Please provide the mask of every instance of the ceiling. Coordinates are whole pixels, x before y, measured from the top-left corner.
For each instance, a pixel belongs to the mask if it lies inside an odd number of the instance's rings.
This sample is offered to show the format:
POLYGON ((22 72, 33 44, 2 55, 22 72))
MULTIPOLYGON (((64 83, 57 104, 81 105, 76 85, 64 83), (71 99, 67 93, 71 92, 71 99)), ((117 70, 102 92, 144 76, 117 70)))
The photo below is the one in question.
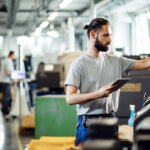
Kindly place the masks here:
POLYGON ((97 12, 98 15, 102 15, 107 16, 111 14, 109 13, 117 13, 125 11, 129 13, 133 13, 138 11, 146 7, 149 7, 150 3, 150 0, 72 0, 72 1, 65 9, 59 8, 60 3, 64 0, 0 0, 0 35, 10 35, 8 36, 15 35, 28 35, 32 32, 40 25, 42 21, 47 20, 48 22, 48 19, 49 15, 53 12, 57 12, 58 16, 53 20, 49 20, 49 25, 53 24, 55 28, 61 28, 62 26, 63 25, 67 27, 68 17, 72 17, 74 20, 74 25, 80 25, 86 21, 88 21, 90 17, 90 10, 93 10, 92 4, 94 3, 94 8, 96 8, 97 12))

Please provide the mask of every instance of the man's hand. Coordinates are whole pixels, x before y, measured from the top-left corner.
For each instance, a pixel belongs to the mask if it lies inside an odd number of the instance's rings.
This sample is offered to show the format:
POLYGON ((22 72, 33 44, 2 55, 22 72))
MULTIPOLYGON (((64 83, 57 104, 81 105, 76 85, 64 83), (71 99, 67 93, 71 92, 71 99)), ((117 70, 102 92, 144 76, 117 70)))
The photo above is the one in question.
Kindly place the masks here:
POLYGON ((117 87, 117 85, 107 85, 105 86, 104 86, 97 91, 99 96, 97 97, 103 97, 101 98, 105 97, 108 97, 111 92, 112 94, 113 90, 114 92, 117 87))
POLYGON ((11 71, 10 70, 6 70, 6 74, 9 75, 11 75, 11 71))

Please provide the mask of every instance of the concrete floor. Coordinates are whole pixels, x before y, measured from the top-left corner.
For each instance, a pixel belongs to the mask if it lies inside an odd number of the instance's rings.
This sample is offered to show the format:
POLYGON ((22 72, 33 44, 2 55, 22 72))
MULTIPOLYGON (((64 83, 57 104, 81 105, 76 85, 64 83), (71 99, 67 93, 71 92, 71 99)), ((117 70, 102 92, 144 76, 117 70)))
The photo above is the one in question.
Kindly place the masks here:
POLYGON ((0 113, 0 150, 23 150, 27 147, 25 146, 30 143, 31 139, 34 139, 34 131, 30 131, 30 133, 28 130, 27 134, 26 134, 25 130, 23 134, 18 132, 19 123, 18 122, 19 119, 15 119, 11 118, 7 119, 4 118, 1 112, 0 113))

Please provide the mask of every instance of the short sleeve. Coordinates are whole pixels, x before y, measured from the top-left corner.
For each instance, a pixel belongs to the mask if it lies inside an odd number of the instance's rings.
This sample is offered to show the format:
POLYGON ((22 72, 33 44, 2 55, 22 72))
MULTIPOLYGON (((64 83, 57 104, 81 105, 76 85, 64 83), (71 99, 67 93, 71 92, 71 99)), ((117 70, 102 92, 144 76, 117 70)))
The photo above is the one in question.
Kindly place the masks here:
POLYGON ((13 63, 11 60, 8 60, 6 63, 6 70, 13 71, 14 70, 13 63))
POLYGON ((136 60, 130 59, 124 57, 120 57, 121 64, 122 72, 123 74, 123 72, 128 73, 130 71, 132 71, 130 70, 134 67, 136 60))
POLYGON ((79 88, 80 84, 81 73, 81 69, 78 61, 74 61, 71 65, 68 72, 65 83, 65 86, 70 85, 71 85, 75 86, 79 88))

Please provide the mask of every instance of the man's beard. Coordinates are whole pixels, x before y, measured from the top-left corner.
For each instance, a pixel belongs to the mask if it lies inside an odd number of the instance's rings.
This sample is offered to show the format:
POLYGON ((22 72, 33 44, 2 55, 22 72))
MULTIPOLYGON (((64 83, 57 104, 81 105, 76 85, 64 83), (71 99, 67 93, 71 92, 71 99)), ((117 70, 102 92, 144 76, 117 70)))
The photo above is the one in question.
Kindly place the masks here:
POLYGON ((109 48, 106 46, 110 43, 105 44, 107 45, 101 45, 103 44, 99 41, 98 37, 96 37, 95 46, 96 47, 98 51, 107 52, 109 48))

